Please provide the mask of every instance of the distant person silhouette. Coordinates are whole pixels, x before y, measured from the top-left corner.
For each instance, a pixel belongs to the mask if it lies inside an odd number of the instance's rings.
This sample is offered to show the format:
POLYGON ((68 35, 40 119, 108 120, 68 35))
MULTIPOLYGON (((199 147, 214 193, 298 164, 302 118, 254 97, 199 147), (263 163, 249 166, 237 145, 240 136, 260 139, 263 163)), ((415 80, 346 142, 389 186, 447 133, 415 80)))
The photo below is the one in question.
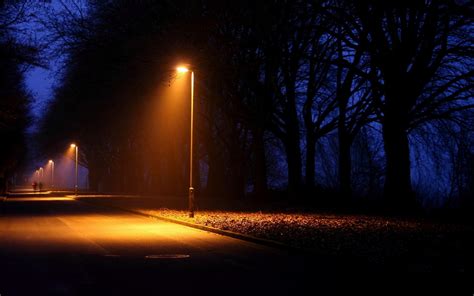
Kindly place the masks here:
POLYGON ((39 188, 40 193, 43 187, 43 183, 41 182, 40 181, 38 186, 39 188))
POLYGON ((37 183, 35 180, 32 184, 33 190, 35 192, 37 188, 37 183))

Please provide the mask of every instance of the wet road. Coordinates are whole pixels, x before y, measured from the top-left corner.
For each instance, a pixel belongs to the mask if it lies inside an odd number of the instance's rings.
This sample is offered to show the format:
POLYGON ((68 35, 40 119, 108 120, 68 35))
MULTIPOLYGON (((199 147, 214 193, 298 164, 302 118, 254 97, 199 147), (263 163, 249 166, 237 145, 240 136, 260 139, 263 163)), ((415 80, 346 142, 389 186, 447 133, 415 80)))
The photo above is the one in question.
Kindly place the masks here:
POLYGON ((100 208, 67 198, 29 197, 13 197, 0 203, 0 295, 90 295, 94 294, 121 295, 158 295, 168 291, 180 295, 189 292, 199 295, 209 292, 226 291, 231 294, 238 291, 291 294, 297 290, 305 290, 305 282, 300 277, 310 268, 308 259, 279 250, 179 225, 140 216, 112 209, 100 208))

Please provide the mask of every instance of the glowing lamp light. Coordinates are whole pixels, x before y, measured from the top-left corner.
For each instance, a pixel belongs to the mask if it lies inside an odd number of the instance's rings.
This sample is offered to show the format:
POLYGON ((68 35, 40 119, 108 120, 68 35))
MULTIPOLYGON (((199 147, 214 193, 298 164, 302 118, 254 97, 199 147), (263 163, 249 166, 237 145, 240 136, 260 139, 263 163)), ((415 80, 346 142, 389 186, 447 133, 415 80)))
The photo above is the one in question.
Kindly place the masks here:
POLYGON ((75 148, 76 147, 76 143, 75 145, 74 143, 70 145, 71 148, 75 148))
POLYGON ((49 160, 49 163, 52 164, 53 162, 53 160, 49 160))
POLYGON ((181 66, 176 68, 177 72, 181 73, 185 73, 189 71, 189 69, 185 67, 181 66))

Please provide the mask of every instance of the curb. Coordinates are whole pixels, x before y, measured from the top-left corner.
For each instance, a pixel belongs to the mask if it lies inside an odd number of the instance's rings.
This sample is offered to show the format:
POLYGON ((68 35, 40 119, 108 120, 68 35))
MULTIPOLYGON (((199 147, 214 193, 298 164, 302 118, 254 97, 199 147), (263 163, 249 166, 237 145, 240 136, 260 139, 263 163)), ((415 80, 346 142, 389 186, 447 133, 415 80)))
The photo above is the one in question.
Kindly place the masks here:
POLYGON ((190 227, 230 237, 258 244, 283 250, 292 251, 302 252, 304 250, 281 243, 277 241, 263 239, 252 236, 212 227, 198 224, 179 220, 171 218, 156 215, 142 214, 149 217, 173 223, 179 224, 190 227))
POLYGON ((73 198, 77 201, 89 204, 100 207, 107 208, 111 208, 142 216, 155 219, 177 224, 197 229, 230 237, 237 239, 279 249, 293 252, 304 253, 311 253, 311 250, 309 250, 292 246, 276 241, 265 239, 259 238, 252 236, 212 227, 170 218, 157 215, 152 215, 144 213, 137 211, 126 209, 117 206, 111 205, 104 205, 73 198))

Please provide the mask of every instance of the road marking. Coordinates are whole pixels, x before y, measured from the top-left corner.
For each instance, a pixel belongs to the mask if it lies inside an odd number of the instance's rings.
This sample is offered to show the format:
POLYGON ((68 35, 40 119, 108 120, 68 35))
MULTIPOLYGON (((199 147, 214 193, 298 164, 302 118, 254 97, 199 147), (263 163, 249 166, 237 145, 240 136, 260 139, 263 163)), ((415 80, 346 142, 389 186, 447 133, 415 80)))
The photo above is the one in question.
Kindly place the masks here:
POLYGON ((184 254, 157 254, 153 255, 148 255, 144 257, 147 259, 183 259, 190 258, 190 255, 184 254))

